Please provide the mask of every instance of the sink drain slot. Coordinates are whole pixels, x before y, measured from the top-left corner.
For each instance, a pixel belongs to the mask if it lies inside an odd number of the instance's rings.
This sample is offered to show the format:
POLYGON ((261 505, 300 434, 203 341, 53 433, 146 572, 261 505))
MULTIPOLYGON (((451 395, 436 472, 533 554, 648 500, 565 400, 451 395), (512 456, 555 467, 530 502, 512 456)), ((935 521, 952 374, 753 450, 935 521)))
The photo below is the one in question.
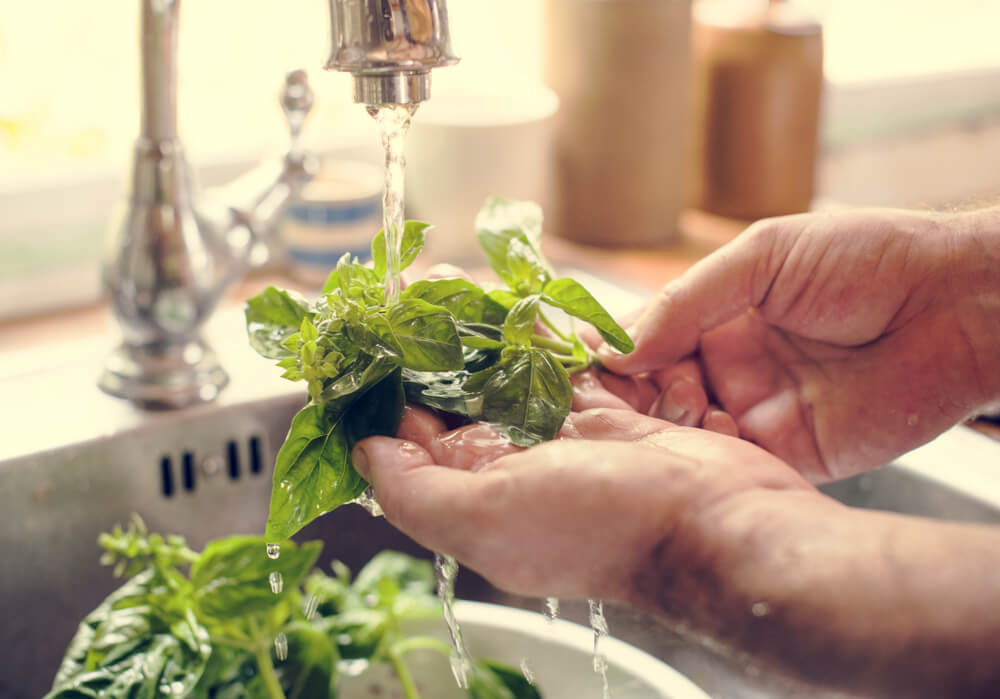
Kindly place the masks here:
POLYGON ((182 455, 182 477, 184 490, 191 492, 195 490, 195 473, 194 454, 190 451, 185 451, 182 455))
POLYGON ((172 497, 174 493, 174 484, 172 460, 169 455, 164 455, 161 459, 161 491, 164 497, 172 497))
MULTIPOLYGON (((201 475, 210 479, 222 473, 224 468, 229 481, 238 481, 246 474, 257 476, 263 472, 262 440, 258 435, 252 435, 243 442, 233 439, 226 441, 222 448, 207 456, 201 457, 200 467, 201 475), (246 449, 241 455, 241 446, 246 449)), ((186 450, 177 455, 163 454, 159 462, 160 481, 160 490, 163 497, 172 498, 182 490, 190 493, 196 491, 199 465, 199 461, 194 450, 186 450)))
POLYGON ((235 440, 230 440, 227 444, 227 458, 229 478, 232 480, 236 480, 240 478, 240 462, 238 446, 235 440))
POLYGON ((261 474, 262 469, 262 460, 260 450, 260 439, 256 436, 252 436, 249 441, 250 472, 255 475, 261 474))

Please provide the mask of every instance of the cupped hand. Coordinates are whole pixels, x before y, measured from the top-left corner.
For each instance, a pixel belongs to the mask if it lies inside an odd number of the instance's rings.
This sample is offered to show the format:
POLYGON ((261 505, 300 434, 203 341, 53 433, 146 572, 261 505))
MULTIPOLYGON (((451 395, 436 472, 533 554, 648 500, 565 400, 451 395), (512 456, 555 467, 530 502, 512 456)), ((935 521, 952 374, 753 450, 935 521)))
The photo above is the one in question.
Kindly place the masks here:
POLYGON ((570 414, 559 439, 525 450, 515 447, 485 424, 444 432, 442 423, 428 412, 408 407, 398 438, 374 437, 360 442, 351 456, 356 467, 371 484, 388 520, 424 546, 453 556, 500 587, 519 594, 629 601, 637 575, 648 570, 651 555, 661 558, 665 549, 675 552, 671 565, 685 566, 685 556, 702 556, 712 546, 704 541, 726 528, 720 524, 745 496, 762 491, 812 489, 798 473, 751 443, 705 430, 681 427, 628 410, 596 409, 570 414))
POLYGON ((995 261, 980 235, 961 218, 893 211, 872 210, 846 213, 800 215, 762 221, 667 285, 647 307, 631 330, 637 349, 627 356, 603 349, 604 367, 619 374, 657 376, 683 360, 690 366, 685 375, 701 381, 707 395, 734 418, 740 434, 791 464, 816 483, 875 467, 926 441, 997 396, 988 358, 995 357, 995 334, 985 316, 984 300, 996 287, 995 261))

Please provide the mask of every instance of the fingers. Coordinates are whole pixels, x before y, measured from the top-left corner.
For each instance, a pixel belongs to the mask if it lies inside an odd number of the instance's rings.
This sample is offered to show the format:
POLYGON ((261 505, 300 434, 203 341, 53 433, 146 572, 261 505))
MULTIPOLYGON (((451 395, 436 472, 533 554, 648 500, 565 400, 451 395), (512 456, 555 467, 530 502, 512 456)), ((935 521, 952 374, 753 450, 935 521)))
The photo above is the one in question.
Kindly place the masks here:
POLYGON ((420 543, 429 548, 454 555, 461 554, 466 530, 453 525, 457 522, 473 522, 478 515, 476 510, 489 495, 489 489, 495 477, 437 465, 429 451, 412 442, 386 437, 373 437, 360 441, 351 453, 355 469, 371 484, 388 521, 419 538, 420 543))
POLYGON ((644 378, 615 375, 594 368, 575 375, 572 379, 574 390, 572 409, 577 412, 593 408, 629 409, 646 413, 660 391, 653 382, 644 378))
POLYGON ((699 261, 680 277, 667 284, 659 294, 648 304, 639 318, 628 330, 637 347, 631 354, 623 355, 604 345, 597 351, 606 368, 619 373, 634 374, 669 366, 695 350, 702 333, 735 317, 763 300, 780 268, 786 252, 778 234, 788 225, 788 219, 775 219, 757 223, 729 244, 699 261))
POLYGON ((434 413, 419 407, 405 406, 404 415, 397 433, 398 439, 414 443, 428 453, 430 463, 471 471, 477 470, 487 463, 506 454, 519 452, 523 449, 512 444, 507 437, 488 425, 479 423, 468 425, 445 432, 445 423, 434 413))
POLYGON ((654 373, 653 380, 662 389, 659 395, 647 411, 652 416, 684 426, 700 426, 708 404, 708 398, 702 373, 696 361, 688 359, 678 363, 668 369, 654 373))
POLYGON ((734 418, 728 413, 715 406, 710 406, 706 411, 701 424, 703 429, 734 437, 739 437, 739 428, 734 418))
MULTIPOLYGON (((632 407, 629 402, 614 392, 605 387, 595 371, 591 369, 577 374, 572 377, 573 391, 572 410, 579 412, 590 409, 599 408, 628 409, 632 407)), ((620 377, 623 383, 630 380, 626 377, 620 377)))

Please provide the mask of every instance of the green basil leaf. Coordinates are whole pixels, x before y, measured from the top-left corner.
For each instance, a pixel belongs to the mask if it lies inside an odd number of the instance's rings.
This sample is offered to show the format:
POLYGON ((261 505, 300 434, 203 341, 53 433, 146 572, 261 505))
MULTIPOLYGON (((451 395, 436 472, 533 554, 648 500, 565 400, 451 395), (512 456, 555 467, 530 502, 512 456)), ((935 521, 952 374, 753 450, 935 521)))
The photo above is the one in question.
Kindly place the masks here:
POLYGON ((394 349, 405 368, 421 371, 444 371, 460 369, 464 366, 462 348, 454 318, 447 310, 418 299, 409 299, 392 306, 384 314, 371 317, 370 325, 385 343, 394 349))
POLYGON ((361 355, 344 370, 341 375, 327 385, 320 395, 320 402, 325 403, 334 403, 344 406, 348 405, 343 401, 349 401, 361 396, 360 391, 374 385, 390 374, 396 366, 395 362, 385 357, 374 357, 367 355, 361 355))
POLYGON ((491 298, 479 287, 472 282, 461 278, 445 278, 430 280, 419 280, 409 285, 401 294, 401 300, 418 299, 447 309, 458 321, 495 324, 501 323, 506 313, 506 309, 491 298))
POLYGON ((167 604, 165 580, 155 569, 146 569, 129 580, 86 617, 72 640, 58 672, 52 690, 46 697, 137 697, 153 699, 162 696, 164 686, 182 696, 187 695, 197 685, 209 659, 208 633, 192 615, 167 604))
POLYGON ((491 233, 515 232, 539 253, 543 219, 541 207, 534 202, 513 200, 497 196, 489 196, 476 216, 475 223, 477 233, 483 231, 491 233))
POLYGON ((582 285, 570 278, 561 278, 546 283, 542 291, 542 299, 547 303, 558 308, 571 315, 590 323, 609 344, 621 352, 628 353, 634 349, 633 341, 606 310, 582 285))
POLYGON ((295 354, 283 345, 287 338, 297 333, 304 318, 311 318, 314 314, 310 311, 308 302, 293 292, 282 290, 269 286, 259 294, 248 300, 245 307, 245 316, 249 342, 253 349, 263 356, 272 359, 281 359, 295 354))
POLYGON ((336 687, 336 667, 340 657, 332 640, 324 633, 307 622, 295 622, 287 627, 285 632, 288 643, 287 657, 276 667, 279 681, 287 699, 325 699, 337 696, 336 687))
POLYGON ((505 320, 503 327, 503 337, 508 344, 528 347, 531 343, 531 339, 538 316, 540 298, 537 294, 521 298, 510 311, 505 320))
POLYGON ((544 258, 531 247, 518 238, 511 240, 507 250, 507 267, 510 277, 504 281, 519 295, 537 294, 550 279, 552 275, 544 258))
POLYGON ((346 252, 340 259, 324 285, 322 292, 327 299, 327 305, 336 312, 341 311, 340 304, 345 301, 352 302, 361 302, 366 305, 380 305, 384 299, 383 277, 367 266, 363 264, 346 252))
POLYGON ((315 563, 323 544, 317 541, 299 545, 289 542, 282 542, 280 558, 272 560, 265 555, 265 538, 254 536, 239 536, 210 542, 191 569, 191 580, 194 586, 194 599, 200 616, 223 621, 265 612, 274 607, 280 597, 292 594, 315 563), (284 584, 280 595, 273 594, 268 577, 275 572, 281 575, 284 584))
POLYGON ((250 691, 248 679, 254 677, 256 670, 256 660, 251 652, 230 646, 215 644, 204 673, 190 696, 199 698, 208 697, 212 699, 246 699, 257 696, 250 691))
POLYGON ((428 561, 414 558, 400 552, 387 550, 379 552, 359 571, 352 586, 359 595, 364 596, 376 593, 380 582, 384 580, 395 580, 400 591, 413 594, 420 593, 433 595, 435 588, 435 576, 432 564, 428 561))
POLYGON ((341 288, 341 280, 340 269, 347 265, 351 265, 352 257, 350 253, 344 253, 338 261, 331 272, 322 288, 321 292, 324 296, 328 295, 341 288))
POLYGON ((542 699, 539 690, 526 679, 521 671, 501 663, 487 660, 481 660, 476 662, 467 691, 470 699, 542 699))
MULTIPOLYGON (((493 324, 458 322, 458 330, 463 346, 470 349, 479 350, 478 352, 466 352, 465 365, 467 370, 474 371, 478 369, 471 366, 479 363, 484 352, 493 355, 507 345, 503 340, 503 329, 493 324)), ((487 363, 492 364, 497 357, 492 356, 488 358, 487 363)))
POLYGON ((482 404, 481 417, 506 432, 513 442, 520 446, 529 446, 555 437, 569 413, 572 401, 572 389, 567 372, 547 351, 537 348, 509 347, 503 351, 501 359, 496 365, 470 376, 463 387, 469 392, 481 395, 482 404))
POLYGON ((506 345, 506 343, 490 338, 477 335, 461 335, 461 341, 464 347, 479 350, 495 351, 502 350, 506 345))
POLYGON ((464 385, 469 376, 468 371, 442 372, 416 372, 409 370, 403 370, 403 384, 407 401, 453 414, 465 416, 475 419, 478 414, 479 396, 464 389, 464 385))
POLYGON ((340 657, 347 659, 370 658, 376 653, 389 628, 391 619, 388 611, 381 609, 372 609, 358 607, 346 610, 324 620, 327 634, 336 644, 340 657))
MULTIPOLYGON (((400 247, 400 271, 408 267, 415 259, 425 245, 426 231, 431 225, 417 221, 405 221, 400 247)), ((385 233, 382 228, 373 239, 371 246, 372 259, 374 264, 374 270, 380 279, 384 279, 387 271, 385 233)))
POLYGON ((350 463, 348 442, 343 423, 344 412, 327 411, 324 406, 310 403, 294 417, 287 437, 276 458, 270 506, 265 535, 267 543, 279 543, 291 536, 315 518, 353 500, 364 488, 350 463))
POLYGON ((294 417, 289 433, 276 458, 270 508, 265 535, 268 543, 277 543, 291 536, 315 518, 355 499, 368 486, 350 462, 350 453, 356 441, 375 434, 394 435, 402 415, 403 397, 400 375, 391 361, 376 358, 363 368, 357 367, 327 388, 341 391, 335 395, 322 394, 331 401, 322 405, 310 403, 294 417))
MULTIPOLYGON (((354 445, 361 440, 374 435, 394 436, 398 430, 404 409, 405 401, 400 369, 396 368, 393 372, 384 377, 352 403, 344 418, 345 429, 349 448, 353 449, 354 445)), ((366 484, 354 470, 358 483, 355 487, 363 488, 366 484)))
POLYGON ((540 242, 542 218, 540 207, 532 202, 515 201, 491 196, 477 215, 476 222, 477 236, 492 269, 511 289, 518 290, 519 286, 528 289, 520 295, 537 291, 533 286, 539 273, 545 281, 553 276, 541 250, 540 242), (512 245, 516 250, 511 253, 512 245))

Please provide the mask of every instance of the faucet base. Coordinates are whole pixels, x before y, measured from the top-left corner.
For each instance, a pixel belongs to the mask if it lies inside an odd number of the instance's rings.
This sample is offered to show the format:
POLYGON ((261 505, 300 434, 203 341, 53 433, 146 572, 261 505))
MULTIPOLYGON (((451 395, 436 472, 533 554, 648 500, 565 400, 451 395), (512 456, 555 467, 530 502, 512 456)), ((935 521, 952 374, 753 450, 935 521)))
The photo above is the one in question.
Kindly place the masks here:
POLYGON ((105 368, 98 383, 100 388, 111 395, 129 400, 140 407, 148 409, 172 409, 185 407, 214 400, 230 380, 213 351, 203 340, 196 339, 179 343, 162 343, 147 345, 132 345, 124 343, 114 350, 105 362, 105 368))

